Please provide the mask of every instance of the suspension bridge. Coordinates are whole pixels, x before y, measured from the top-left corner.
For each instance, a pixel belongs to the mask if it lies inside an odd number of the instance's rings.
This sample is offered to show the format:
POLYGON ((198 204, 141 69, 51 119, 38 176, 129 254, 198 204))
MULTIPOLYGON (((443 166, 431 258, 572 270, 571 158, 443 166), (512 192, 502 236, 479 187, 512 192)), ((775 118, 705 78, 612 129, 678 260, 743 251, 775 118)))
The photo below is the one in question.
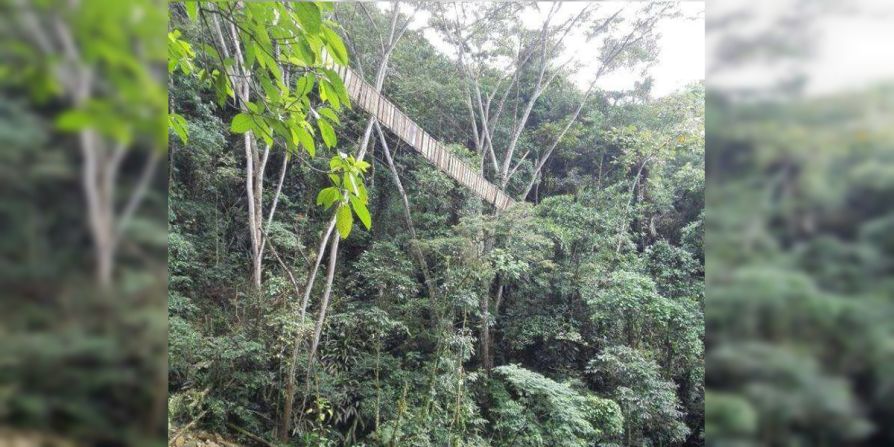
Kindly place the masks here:
POLYGON ((341 76, 353 105, 357 106, 376 117, 380 124, 392 132, 405 143, 450 177, 476 194, 500 210, 504 210, 514 205, 514 200, 485 178, 475 169, 447 149, 444 144, 434 138, 404 113, 393 103, 381 94, 370 84, 348 67, 335 65, 333 69, 341 76))

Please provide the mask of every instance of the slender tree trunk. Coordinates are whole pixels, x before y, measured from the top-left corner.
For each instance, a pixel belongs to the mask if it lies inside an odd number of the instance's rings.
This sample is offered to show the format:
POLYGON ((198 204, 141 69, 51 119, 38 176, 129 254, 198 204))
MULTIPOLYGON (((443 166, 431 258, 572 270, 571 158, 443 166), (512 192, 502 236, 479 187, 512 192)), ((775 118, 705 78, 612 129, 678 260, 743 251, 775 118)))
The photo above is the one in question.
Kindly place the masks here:
MULTIPOLYGON (((485 294, 482 298, 481 302, 482 310, 482 325, 481 332, 482 334, 480 344, 482 366, 489 375, 494 366, 494 360, 493 337, 491 330, 491 310, 489 294, 485 294)), ((499 311, 499 306, 502 301, 504 290, 504 285, 497 279, 498 286, 494 305, 492 309, 494 321, 499 311)))
MULTIPOLYGON (((261 158, 252 131, 245 133, 243 143, 246 160, 245 171, 245 182, 248 211, 248 229, 251 243, 250 254, 251 261, 250 270, 251 285, 257 293, 261 290, 262 282, 263 265, 262 261, 263 253, 262 227, 263 223, 263 207, 262 203, 265 167, 271 147, 267 145, 261 158)), ((247 105, 250 95, 251 74, 245 63, 236 27, 233 23, 228 23, 228 29, 236 64, 227 71, 239 101, 241 111, 247 111, 247 105)), ((225 57, 230 57, 230 52, 219 18, 213 13, 214 36, 225 57)))
MULTIPOLYGON (((302 334, 300 332, 295 338, 286 381, 285 404, 279 423, 280 427, 279 438, 284 441, 288 439, 288 433, 291 423, 294 399, 295 381, 295 374, 297 370, 298 356, 300 352, 302 334)), ((305 320, 307 307, 312 290, 327 244, 333 234, 336 220, 335 215, 333 215, 321 240, 316 261, 309 273, 305 286, 305 292, 301 303, 300 318, 302 325, 305 320)), ((332 248, 330 254, 330 267, 327 277, 327 286, 321 303, 320 314, 308 358, 307 375, 308 380, 312 363, 320 336, 317 331, 322 331, 322 321, 325 317, 327 311, 329 296, 331 292, 331 275, 334 275, 334 261, 339 238, 337 234, 332 242, 332 248)), ((361 159, 365 156, 372 133, 375 120, 372 116, 368 122, 356 159, 361 159)))
POLYGON ((488 375, 493 366, 491 354, 490 327, 489 322, 490 318, 489 313, 489 308, 490 300, 489 293, 485 293, 481 295, 480 304, 480 310, 482 315, 480 344, 481 360, 482 367, 483 367, 488 375))
POLYGON ((257 258, 262 262, 264 253, 269 237, 270 230, 280 197, 290 158, 290 154, 285 152, 282 163, 278 180, 275 191, 264 227, 258 226, 258 230, 262 234, 258 235, 261 241, 259 251, 257 258))
POLYGON ((92 130, 81 131, 81 148, 83 156, 82 173, 82 179, 87 205, 88 222, 95 252, 95 277, 98 284, 105 289, 111 285, 115 253, 114 235, 115 231, 113 203, 112 199, 114 195, 113 185, 108 182, 112 177, 110 170, 118 168, 110 163, 107 152, 103 147, 98 135, 92 130))
POLYGON ((252 132, 250 131, 245 133, 244 140, 244 149, 246 161, 245 172, 245 179, 246 195, 248 207, 248 228, 251 244, 250 252, 251 256, 251 282, 256 291, 260 290, 261 285, 260 268, 260 264, 258 256, 260 240, 258 238, 255 229, 256 216, 259 211, 256 207, 255 194, 254 190, 256 183, 254 180, 255 169, 254 165, 255 155, 253 157, 252 132))
POLYGON ((309 353, 305 383, 307 388, 303 398, 302 409, 306 404, 309 394, 310 380, 313 369, 313 364, 318 350, 330 298, 336 265, 340 237, 336 236, 331 243, 330 256, 329 260, 325 291, 321 300, 321 307, 315 327, 312 341, 309 353))
POLYGON ((305 320, 307 307, 314 283, 325 252, 325 248, 334 229, 336 220, 334 215, 327 226, 327 228, 321 239, 317 254, 316 260, 313 266, 309 272, 307 281, 306 281, 304 294, 301 302, 300 313, 300 320, 303 324, 305 320))
POLYGON ((328 269, 326 281, 326 287, 322 298, 320 312, 315 326, 313 338, 308 358, 308 370, 310 370, 319 346, 323 326, 327 312, 330 298, 336 265, 340 237, 337 237, 332 240, 328 264, 328 269))
POLYGON ((624 228, 628 225, 627 220, 629 219, 633 204, 636 195, 637 187, 640 181, 641 175, 646 164, 650 161, 651 157, 649 157, 642 161, 638 169, 634 180, 630 188, 629 193, 630 197, 627 206, 625 210, 625 214, 618 232, 618 240, 616 246, 616 253, 620 253, 622 246, 623 239, 621 237, 624 231, 624 228))
POLYGON ((596 80, 600 79, 601 71, 589 86, 583 97, 568 122, 546 152, 536 162, 534 171, 530 180, 520 197, 522 201, 526 200, 535 184, 539 182, 540 176, 542 169, 554 151, 571 127, 577 120, 590 95, 595 87, 596 80))
MULTIPOLYGON (((279 422, 279 440, 284 441, 288 440, 293 409, 295 393, 295 382, 299 355, 302 344, 302 334, 300 331, 295 337, 293 341, 293 347, 290 358, 288 371, 286 379, 285 399, 284 406, 279 422)), ((301 304, 300 319, 303 328, 306 316, 306 309, 313 286, 314 281, 325 252, 325 248, 334 229, 335 225, 335 219, 333 215, 321 240, 316 260, 310 272, 301 304)))
POLYGON ((428 264, 422 251, 419 247, 417 236, 413 222, 408 197, 404 189, 383 132, 377 121, 376 129, 393 179, 402 201, 405 222, 407 226, 411 239, 410 243, 412 251, 417 260, 422 271, 424 280, 429 293, 430 299, 434 300, 437 293, 436 287, 430 273, 428 264))
MULTIPOLYGON (((105 140, 93 129, 83 129, 78 135, 82 158, 81 181, 86 203, 87 223, 94 251, 94 281, 103 289, 110 287, 113 279, 115 258, 118 238, 114 201, 118 169, 124 156, 122 146, 110 151, 105 140)), ((66 20, 59 16, 54 16, 51 33, 39 22, 28 2, 19 0, 16 5, 25 29, 32 37, 44 55, 60 61, 54 75, 74 107, 82 107, 93 95, 94 74, 83 62, 79 48, 66 20)))
POLYGON ((267 144, 262 155, 258 149, 257 141, 252 138, 252 154, 255 171, 252 176, 254 183, 253 194, 249 199, 254 201, 254 218, 251 222, 251 230, 254 234, 254 239, 258 242, 253 254, 252 263, 253 271, 252 278, 256 291, 260 291, 263 277, 263 233, 264 211, 263 202, 264 180, 267 162, 271 148, 271 146, 267 144))
POLYGON ((128 152, 122 144, 109 148, 108 141, 100 139, 98 134, 91 129, 80 132, 81 151, 83 156, 81 179, 86 199, 89 229, 95 253, 95 276, 97 284, 104 289, 112 285, 115 261, 122 234, 142 202, 149 186, 154 177, 160 156, 156 153, 150 153, 124 207, 120 211, 116 209, 116 189, 120 167, 128 152))
MULTIPOLYGON (((317 351, 324 321, 327 312, 336 262, 339 240, 339 236, 335 236, 331 243, 329 266, 325 291, 321 300, 320 311, 308 357, 306 382, 309 387, 309 380, 313 361, 317 351)), ((295 379, 299 349, 302 344, 300 333, 294 341, 294 345, 288 374, 284 409, 280 421, 280 440, 284 441, 288 439, 288 434, 291 423, 294 401, 295 379)), ((375 91, 380 93, 383 85, 388 66, 388 62, 394 48, 409 24, 409 20, 398 30, 399 3, 394 3, 389 36, 386 45, 383 49, 383 56, 378 68, 375 81, 375 91)), ((300 314, 301 322, 305 321, 306 311, 311 293, 326 245, 331 237, 335 226, 335 216, 333 215, 321 240, 320 246, 315 264, 310 271, 305 286, 305 293, 302 299, 300 314)), ((375 122, 375 117, 370 117, 360 144, 356 158, 361 161, 366 155, 375 122)), ((351 46, 350 38, 345 41, 351 46)), ((362 75, 362 67, 358 66, 362 75)), ((304 397, 306 404, 307 392, 304 397)))

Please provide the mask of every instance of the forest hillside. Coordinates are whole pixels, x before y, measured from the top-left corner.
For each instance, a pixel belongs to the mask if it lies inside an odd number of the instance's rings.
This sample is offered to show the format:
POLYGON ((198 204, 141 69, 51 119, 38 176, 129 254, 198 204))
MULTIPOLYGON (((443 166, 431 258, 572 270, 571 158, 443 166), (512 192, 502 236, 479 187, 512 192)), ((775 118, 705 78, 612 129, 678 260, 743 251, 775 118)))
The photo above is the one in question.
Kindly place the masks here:
POLYGON ((172 438, 199 428, 248 443, 275 442, 293 445, 491 445, 495 446, 696 445, 703 444, 704 160, 704 86, 692 85, 666 97, 652 97, 647 76, 631 91, 605 91, 571 81, 575 63, 561 59, 564 37, 579 27, 592 27, 595 54, 574 56, 600 62, 595 77, 625 67, 642 67, 655 57, 655 23, 677 15, 670 4, 590 4, 566 14, 558 5, 541 5, 544 22, 528 29, 516 17, 528 5, 499 3, 462 15, 443 3, 406 5, 278 3, 195 3, 170 4, 169 83, 172 135, 169 153, 169 416, 172 438), (351 67, 454 154, 519 203, 500 212, 442 172, 351 102, 333 65, 351 67), (420 10, 427 12, 428 24, 455 52, 440 50, 408 24, 420 10))

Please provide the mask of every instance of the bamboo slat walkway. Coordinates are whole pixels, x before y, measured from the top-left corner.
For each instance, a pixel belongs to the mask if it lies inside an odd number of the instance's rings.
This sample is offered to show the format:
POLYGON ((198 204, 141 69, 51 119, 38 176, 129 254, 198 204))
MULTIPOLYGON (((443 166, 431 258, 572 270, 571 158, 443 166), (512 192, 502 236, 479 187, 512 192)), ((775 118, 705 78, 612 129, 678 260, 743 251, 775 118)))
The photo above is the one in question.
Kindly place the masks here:
POLYGON ((332 67, 342 78, 353 105, 357 106, 375 116, 381 124, 392 132, 408 145, 421 154, 442 171, 462 185, 470 189, 500 210, 505 210, 514 204, 513 199, 491 183, 458 157, 449 152, 443 144, 436 140, 397 107, 351 69, 343 66, 332 67))

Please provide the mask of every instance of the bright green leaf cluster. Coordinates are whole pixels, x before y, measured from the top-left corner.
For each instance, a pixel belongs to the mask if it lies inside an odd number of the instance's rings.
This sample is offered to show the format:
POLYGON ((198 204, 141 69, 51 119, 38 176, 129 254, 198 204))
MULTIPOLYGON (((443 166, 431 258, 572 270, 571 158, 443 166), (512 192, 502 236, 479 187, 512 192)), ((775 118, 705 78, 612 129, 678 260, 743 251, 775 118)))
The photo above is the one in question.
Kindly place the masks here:
POLYGON ((173 74, 178 68, 186 75, 190 75, 194 69, 194 65, 193 61, 195 57, 195 52, 190 44, 186 41, 180 38, 182 34, 176 29, 168 33, 167 37, 168 59, 168 73, 173 74))
POLYGON ((314 137, 318 131, 323 142, 329 149, 338 144, 334 128, 339 122, 337 113, 343 105, 350 107, 350 100, 340 77, 330 68, 324 55, 329 54, 336 64, 347 65, 348 59, 344 44, 333 28, 338 25, 322 17, 331 5, 307 2, 261 3, 248 2, 238 6, 222 2, 185 2, 184 6, 189 20, 202 24, 211 22, 199 16, 220 15, 217 19, 224 23, 234 23, 244 66, 234 56, 224 57, 213 44, 197 43, 203 68, 193 71, 192 60, 195 54, 188 43, 180 39, 181 33, 176 29, 169 34, 169 71, 179 68, 186 74, 193 72, 215 90, 218 102, 222 104, 229 99, 240 99, 242 111, 231 120, 231 131, 235 133, 252 132, 268 145, 280 140, 288 151, 295 153, 300 146, 312 157, 316 151, 314 137), (251 99, 236 97, 233 86, 240 70, 248 70, 253 86, 250 90, 251 99), (319 100, 326 104, 314 113, 312 103, 315 83, 319 100))
MULTIPOLYGON (((343 106, 350 107, 350 98, 341 78, 330 64, 348 65, 348 55, 343 41, 334 30, 337 24, 324 18, 324 11, 331 9, 332 4, 303 2, 228 4, 224 2, 187 2, 184 6, 189 20, 201 24, 208 24, 203 15, 218 14, 213 19, 234 25, 233 32, 241 50, 237 57, 222 57, 217 47, 203 42, 199 44, 204 68, 194 70, 193 61, 195 54, 191 45, 182 39, 178 29, 169 33, 169 71, 174 72, 178 67, 186 76, 195 71, 198 77, 214 88, 220 105, 230 98, 239 101, 241 112, 235 115, 230 122, 230 131, 239 135, 250 132, 264 140, 268 147, 281 140, 288 151, 294 153, 301 146, 312 158, 316 152, 314 137, 317 133, 327 148, 334 148, 338 143, 335 128, 340 122, 338 112, 343 106), (233 85, 244 85, 244 72, 248 72, 251 85, 248 94, 235 95, 233 85), (315 86, 320 105, 311 104, 315 86)), ((349 236, 355 214, 368 230, 372 225, 367 205, 367 194, 362 178, 370 164, 339 153, 330 160, 330 178, 334 186, 324 189, 317 195, 317 203, 329 208, 337 204, 335 212, 337 228, 342 238, 349 236)), ((172 114, 168 125, 186 142, 186 120, 172 114)))
POLYGON ((80 132, 88 129, 127 148, 137 141, 161 151, 167 145, 168 121, 164 111, 167 105, 166 89, 156 75, 156 67, 168 59, 165 42, 157 32, 167 19, 157 4, 143 0, 128 2, 106 2, 98 0, 84 0, 73 4, 53 2, 27 2, 5 5, 4 15, 9 21, 4 29, 0 67, 0 83, 8 87, 24 89, 37 103, 59 98, 59 115, 55 117, 58 131, 80 132), (49 18, 39 26, 52 23, 53 32, 47 34, 49 41, 37 46, 32 33, 19 34, 22 30, 35 31, 19 16, 25 11, 49 18), (69 101, 82 93, 87 94, 78 101, 69 101), (76 95, 75 89, 82 91, 76 95))
POLYGON ((347 238, 353 226, 353 216, 356 215, 367 229, 371 229, 371 216, 367 206, 368 194, 363 181, 363 177, 370 164, 362 160, 358 160, 351 156, 341 153, 330 158, 330 171, 329 176, 333 185, 320 191, 317 196, 316 203, 328 209, 337 203, 336 216, 336 226, 342 238, 347 238))

